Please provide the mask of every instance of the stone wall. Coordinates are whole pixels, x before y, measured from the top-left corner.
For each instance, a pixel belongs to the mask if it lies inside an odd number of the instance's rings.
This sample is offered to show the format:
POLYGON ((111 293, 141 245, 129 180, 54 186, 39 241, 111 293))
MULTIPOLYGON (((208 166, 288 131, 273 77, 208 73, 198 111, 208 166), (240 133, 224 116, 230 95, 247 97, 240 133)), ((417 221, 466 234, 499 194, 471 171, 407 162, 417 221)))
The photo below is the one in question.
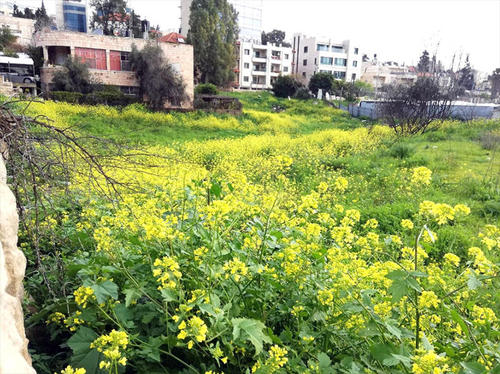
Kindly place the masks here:
POLYGON ((31 366, 31 359, 27 350, 28 341, 25 336, 23 312, 22 308, 23 288, 22 282, 25 274, 26 262, 25 256, 17 247, 18 219, 15 198, 7 185, 6 170, 3 157, 0 148, 0 317, 0 374, 37 374, 31 366))

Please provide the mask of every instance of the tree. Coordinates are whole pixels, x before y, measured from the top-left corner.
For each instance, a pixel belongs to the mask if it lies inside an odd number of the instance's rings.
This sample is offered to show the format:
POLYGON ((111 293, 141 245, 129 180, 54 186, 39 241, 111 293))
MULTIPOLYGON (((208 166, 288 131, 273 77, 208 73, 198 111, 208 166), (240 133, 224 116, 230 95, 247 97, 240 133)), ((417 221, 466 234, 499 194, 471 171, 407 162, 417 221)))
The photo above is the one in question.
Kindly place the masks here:
POLYGON ((212 83, 218 86, 227 86, 234 81, 234 69, 236 62, 235 44, 238 37, 237 13, 231 4, 226 0, 193 0, 190 10, 190 29, 187 38, 189 43, 193 44, 195 70, 200 77, 199 81, 203 83, 212 83))
POLYGON ((315 95, 317 95, 319 89, 322 89, 323 93, 327 92, 332 93, 333 83, 334 79, 332 74, 328 73, 321 72, 313 75, 310 79, 308 87, 311 92, 315 95))
POLYGON ((104 35, 114 35, 116 31, 122 31, 128 29, 128 23, 126 9, 126 0, 91 0, 90 4, 95 10, 92 19, 92 29, 102 29, 104 35))
POLYGON ((26 48, 25 53, 33 60, 34 64, 35 73, 36 75, 40 75, 40 69, 43 65, 44 62, 43 49, 42 47, 37 47, 33 45, 30 45, 26 48))
POLYGON ((69 57, 65 62, 62 70, 59 70, 54 73, 53 80, 54 90, 58 91, 79 92, 84 94, 92 92, 93 88, 93 82, 87 65, 83 63, 77 58, 73 58, 69 57))
POLYGON ((272 85, 272 90, 275 96, 285 98, 294 96, 298 90, 304 86, 291 76, 278 76, 272 85))
POLYGON ((33 12, 30 8, 26 7, 24 11, 24 18, 31 19, 35 19, 35 13, 33 13, 33 12))
POLYGON ((491 97, 492 99, 496 99, 500 94, 500 68, 497 68, 488 78, 488 79, 491 83, 491 97))
POLYGON ((426 73, 430 72, 430 61, 429 54, 427 50, 424 50, 421 56, 418 64, 417 67, 418 72, 422 73, 426 73))
POLYGON ((290 43, 284 42, 285 36, 286 36, 285 32, 280 30, 274 29, 274 30, 268 33, 262 32, 261 37, 261 41, 263 45, 267 45, 268 42, 277 45, 282 45, 285 47, 291 47, 290 43))
POLYGON ((458 86, 466 90, 472 90, 474 87, 474 76, 469 60, 469 56, 467 56, 466 59, 465 66, 461 69, 458 72, 458 86))
POLYGON ((24 14, 22 10, 21 11, 15 3, 13 6, 13 17, 24 18, 24 14))
POLYGON ((135 72, 140 83, 140 94, 147 99, 148 104, 152 109, 157 110, 163 109, 166 102, 176 105, 180 105, 186 98, 185 87, 182 78, 168 62, 165 58, 162 49, 157 45, 149 44, 139 51, 134 44, 130 55, 131 67, 135 72))
POLYGON ((13 35, 8 26, 2 26, 1 30, 0 31, 0 50, 4 50, 5 48, 10 46, 16 42, 17 38, 17 37, 13 35))
POLYGON ((356 81, 355 83, 354 81, 354 88, 356 91, 358 97, 363 96, 367 96, 372 95, 374 91, 374 87, 370 84, 369 83, 360 81, 356 81))
POLYGON ((39 31, 46 27, 49 27, 53 25, 52 19, 48 16, 43 0, 42 3, 41 7, 36 10, 35 13, 35 31, 39 31))
POLYGON ((454 88, 445 90, 439 86, 436 80, 426 77, 421 77, 411 86, 404 85, 392 86, 387 86, 386 100, 379 105, 378 109, 381 116, 396 133, 400 135, 412 135, 425 132, 433 121, 438 123, 450 115, 451 103, 455 96, 454 88))

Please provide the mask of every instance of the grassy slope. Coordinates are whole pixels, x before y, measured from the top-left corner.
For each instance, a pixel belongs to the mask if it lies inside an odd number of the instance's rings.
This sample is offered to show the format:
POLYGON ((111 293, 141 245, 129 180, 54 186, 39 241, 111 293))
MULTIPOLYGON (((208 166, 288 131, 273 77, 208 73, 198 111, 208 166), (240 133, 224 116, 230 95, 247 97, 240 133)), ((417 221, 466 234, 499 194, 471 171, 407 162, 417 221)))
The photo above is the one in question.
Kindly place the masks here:
MULTIPOLYGON (((478 228, 486 223, 498 224, 500 215, 500 150, 496 152, 482 148, 479 138, 491 130, 500 131, 500 121, 484 121, 471 124, 453 122, 438 130, 419 136, 392 141, 377 151, 363 157, 355 155, 341 159, 327 160, 332 170, 340 170, 351 178, 352 207, 357 207, 368 216, 375 217, 384 225, 393 227, 399 225, 400 216, 417 209, 418 200, 396 191, 392 181, 403 169, 418 166, 425 166, 433 170, 433 184, 421 198, 450 204, 467 203, 472 209, 472 213, 456 238, 445 238, 441 242, 458 250, 468 242, 468 238, 477 234, 478 228), (401 158, 399 148, 408 149, 401 158)), ((65 118, 66 123, 76 127, 85 133, 110 138, 132 144, 181 145, 185 142, 229 138, 242 138, 246 136, 270 133, 288 134, 296 137, 329 128, 350 129, 371 124, 350 117, 345 113, 313 101, 307 102, 274 98, 270 93, 230 93, 241 100, 244 105, 244 114, 238 117, 211 115, 199 112, 180 114, 152 114, 140 108, 125 112, 103 107, 81 107, 77 109, 59 104, 55 106, 58 116, 65 118), (282 113, 272 113, 272 108, 277 105, 285 109, 282 113)), ((306 170, 313 180, 316 170, 306 170)), ((44 110, 43 105, 36 110, 44 110)))

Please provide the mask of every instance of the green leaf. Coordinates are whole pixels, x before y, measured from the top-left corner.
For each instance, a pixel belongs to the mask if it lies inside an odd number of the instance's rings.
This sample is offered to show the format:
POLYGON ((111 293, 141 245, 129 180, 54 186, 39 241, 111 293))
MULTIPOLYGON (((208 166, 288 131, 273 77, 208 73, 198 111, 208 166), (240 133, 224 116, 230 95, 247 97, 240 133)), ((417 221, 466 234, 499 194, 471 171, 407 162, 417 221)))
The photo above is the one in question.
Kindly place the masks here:
POLYGON ((107 280, 98 284, 96 283, 90 286, 94 291, 98 304, 105 303, 109 297, 115 300, 118 298, 118 287, 113 281, 107 280))
POLYGON ((466 323, 457 311, 453 309, 451 309, 450 312, 452 320, 459 324, 459 325, 464 333, 468 336, 469 336, 469 331, 467 327, 466 323))
POLYGON ((409 290, 407 284, 408 283, 403 280, 393 280, 393 284, 389 287, 388 291, 391 293, 393 302, 397 302, 401 300, 402 298, 403 297, 407 295, 409 290))
POLYGON ((482 282, 477 278, 474 272, 475 271, 471 271, 469 275, 467 283, 468 287, 470 290, 474 290, 482 286, 482 282))
POLYGON ((483 365, 480 364, 476 362, 461 362, 460 365, 465 369, 464 374, 482 374, 487 372, 483 365))
POLYGON ((122 292, 125 294, 125 306, 128 307, 134 302, 141 296, 141 293, 136 289, 126 289, 122 292))
POLYGON ((397 327, 389 323, 385 323, 385 326, 390 333, 395 336, 399 339, 401 339, 401 330, 397 327))
POLYGON ((114 311, 115 313, 117 318, 122 325, 128 329, 134 328, 136 326, 135 325, 132 319, 133 319, 133 312, 124 305, 122 304, 118 304, 114 307, 114 311))
POLYGON ((239 318, 235 318, 231 320, 233 327, 233 339, 235 340, 240 338, 244 340, 250 340, 254 346, 256 351, 256 356, 262 351, 263 347, 263 342, 271 343, 271 339, 262 332, 266 328, 264 324, 260 321, 252 319, 239 318))
POLYGON ((317 357, 319 364, 320 371, 323 371, 331 367, 331 360, 328 355, 322 352, 320 352, 317 356, 317 357))
POLYGON ((95 374, 98 369, 98 364, 100 355, 98 351, 90 348, 90 344, 99 336, 91 329, 86 327, 80 327, 76 333, 68 340, 67 344, 73 351, 72 359, 71 362, 74 367, 82 368, 86 369, 86 374, 95 374))

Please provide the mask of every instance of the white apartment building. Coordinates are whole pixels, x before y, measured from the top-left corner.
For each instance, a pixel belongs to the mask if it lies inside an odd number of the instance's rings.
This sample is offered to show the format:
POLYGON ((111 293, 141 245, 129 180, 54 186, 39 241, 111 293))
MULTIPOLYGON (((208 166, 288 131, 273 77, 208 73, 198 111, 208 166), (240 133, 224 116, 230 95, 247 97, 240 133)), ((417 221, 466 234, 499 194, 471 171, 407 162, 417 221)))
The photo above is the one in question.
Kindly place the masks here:
POLYGON ((332 74, 337 79, 341 79, 347 81, 355 81, 360 79, 361 75, 362 55, 359 46, 349 40, 341 42, 336 42, 328 38, 308 37, 302 34, 295 34, 293 40, 293 74, 302 77, 307 83, 313 74, 320 72, 327 72, 332 74))
MULTIPOLYGON (((260 44, 262 28, 262 16, 263 0, 227 0, 233 6, 238 13, 238 24, 240 29, 239 40, 248 41, 258 41, 260 44)), ((181 23, 180 34, 187 36, 189 29, 190 8, 191 6, 192 0, 181 0, 181 23)))
POLYGON ((270 43, 266 45, 259 44, 255 44, 251 42, 239 41, 239 48, 238 75, 237 86, 241 89, 267 89, 271 88, 274 81, 279 75, 287 75, 292 73, 292 48, 274 45, 270 43))

